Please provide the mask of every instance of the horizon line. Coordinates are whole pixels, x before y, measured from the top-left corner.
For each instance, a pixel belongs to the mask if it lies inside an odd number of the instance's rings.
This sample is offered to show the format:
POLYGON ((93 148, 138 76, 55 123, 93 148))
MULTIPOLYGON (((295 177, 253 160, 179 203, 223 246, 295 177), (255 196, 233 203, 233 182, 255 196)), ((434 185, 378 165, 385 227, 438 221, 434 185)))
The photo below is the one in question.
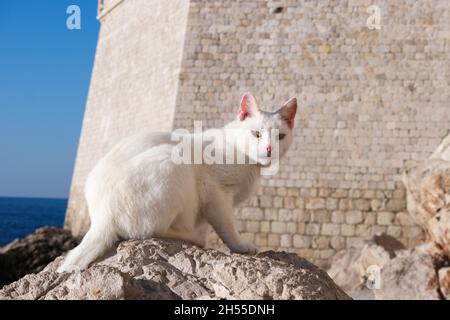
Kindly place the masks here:
POLYGON ((46 200, 68 200, 68 196, 67 198, 56 197, 52 197, 34 196, 6 196, 0 195, 0 199, 3 198, 23 199, 39 199, 46 200))

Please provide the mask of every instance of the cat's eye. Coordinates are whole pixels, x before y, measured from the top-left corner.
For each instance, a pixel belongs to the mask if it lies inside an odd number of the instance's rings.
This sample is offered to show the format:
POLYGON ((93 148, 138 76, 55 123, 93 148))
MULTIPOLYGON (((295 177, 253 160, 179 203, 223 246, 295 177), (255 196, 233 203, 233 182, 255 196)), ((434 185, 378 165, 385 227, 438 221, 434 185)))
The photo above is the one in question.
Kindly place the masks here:
POLYGON ((283 140, 285 138, 286 134, 280 133, 282 134, 279 134, 278 138, 280 139, 278 140, 283 140))
POLYGON ((260 131, 252 130, 252 134, 257 138, 260 138, 261 136, 260 131))

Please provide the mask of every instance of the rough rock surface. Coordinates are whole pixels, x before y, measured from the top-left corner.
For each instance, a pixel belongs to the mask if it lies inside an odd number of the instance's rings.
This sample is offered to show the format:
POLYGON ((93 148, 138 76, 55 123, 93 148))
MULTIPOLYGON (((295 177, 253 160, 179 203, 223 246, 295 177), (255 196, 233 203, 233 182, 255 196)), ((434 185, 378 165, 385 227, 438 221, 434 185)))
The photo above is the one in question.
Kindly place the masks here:
POLYGON ((403 181, 407 190, 407 203, 408 211, 415 221, 427 231, 429 221, 438 213, 444 211, 450 212, 450 134, 438 147, 429 159, 421 163, 411 163, 406 166, 403 176, 403 181))
POLYGON ((428 222, 428 232, 432 241, 442 248, 443 252, 444 252, 448 259, 450 259, 450 209, 443 209, 432 218, 428 222))
POLYGON ((382 267, 380 279, 381 280, 380 289, 374 290, 375 299, 380 300, 437 300, 441 298, 439 290, 439 285, 435 268, 435 262, 432 256, 418 249, 406 250, 397 255, 397 257, 389 261, 382 267))
POLYGON ((55 272, 62 258, 58 258, 38 274, 30 274, 0 290, 0 299, 197 299, 202 298, 217 299, 350 299, 326 273, 314 265, 294 254, 269 251, 253 256, 223 253, 212 249, 202 249, 186 243, 169 240, 151 239, 142 241, 127 241, 120 244, 115 254, 83 271, 59 274, 55 272))
POLYGON ((73 237, 69 231, 61 229, 48 227, 44 227, 38 229, 33 233, 22 239, 17 239, 4 247, 0 248, 0 288, 4 285, 12 282, 30 273, 36 273, 40 271, 52 261, 66 251, 72 249, 79 242, 73 237))
POLYGON ((366 285, 368 280, 368 271, 371 266, 376 266, 381 268, 390 261, 390 258, 395 256, 395 253, 401 248, 394 239, 387 235, 375 236, 372 241, 368 241, 362 248, 357 248, 351 247, 337 253, 333 258, 331 264, 331 268, 327 271, 330 276, 342 289, 355 299, 375 299, 372 291, 367 289, 366 285))
POLYGON ((358 290, 365 284, 366 278, 366 271, 371 265, 375 265, 382 267, 390 260, 389 253, 380 246, 372 244, 368 244, 361 248, 350 248, 347 250, 343 250, 337 253, 333 259, 332 266, 328 273, 340 286, 344 290, 349 291, 358 290))
POLYGON ((354 299, 375 299, 379 300, 392 299, 431 300, 442 299, 446 297, 445 286, 448 282, 442 270, 448 265, 448 259, 444 254, 441 247, 430 242, 412 249, 396 250, 394 256, 390 256, 386 249, 375 244, 368 244, 361 248, 349 248, 341 251, 333 257, 332 265, 328 273, 335 282, 354 299), (377 286, 370 287, 369 279, 375 269, 378 280, 377 286))
POLYGON ((441 143, 436 149, 432 155, 431 155, 430 159, 439 159, 450 162, 450 133, 441 143))
POLYGON ((440 269, 438 273, 439 282, 442 295, 448 300, 450 300, 450 267, 447 267, 440 269))

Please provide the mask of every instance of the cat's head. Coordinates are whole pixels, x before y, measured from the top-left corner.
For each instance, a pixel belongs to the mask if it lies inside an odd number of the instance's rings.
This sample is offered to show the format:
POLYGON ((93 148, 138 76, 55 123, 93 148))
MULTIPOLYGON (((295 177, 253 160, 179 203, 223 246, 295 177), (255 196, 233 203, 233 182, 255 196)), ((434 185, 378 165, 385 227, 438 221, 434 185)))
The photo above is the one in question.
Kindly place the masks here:
POLYGON ((240 149, 245 148, 243 143, 248 141, 249 145, 256 146, 256 151, 250 154, 246 152, 252 160, 264 166, 269 165, 275 156, 282 157, 287 151, 293 140, 293 130, 295 117, 297 109, 297 102, 296 98, 292 98, 286 102, 277 110, 273 112, 265 112, 260 109, 254 97, 250 93, 246 93, 242 98, 237 117, 234 123, 235 128, 238 128, 240 141, 242 141, 240 149), (275 152, 274 148, 278 148, 278 152, 275 152))

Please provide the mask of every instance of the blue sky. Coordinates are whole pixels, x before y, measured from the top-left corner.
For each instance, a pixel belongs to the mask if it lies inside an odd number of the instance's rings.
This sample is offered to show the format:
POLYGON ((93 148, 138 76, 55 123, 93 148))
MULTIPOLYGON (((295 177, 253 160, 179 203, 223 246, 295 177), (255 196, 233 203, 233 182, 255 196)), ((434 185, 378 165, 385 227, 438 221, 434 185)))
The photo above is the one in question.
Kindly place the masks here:
POLYGON ((96 16, 97 0, 41 0, 37 1, 19 0, 0 0, 0 196, 15 196, 64 198, 68 196, 79 137, 94 59, 99 26, 96 16), (81 30, 68 30, 66 26, 67 7, 73 3, 81 8, 81 30))

